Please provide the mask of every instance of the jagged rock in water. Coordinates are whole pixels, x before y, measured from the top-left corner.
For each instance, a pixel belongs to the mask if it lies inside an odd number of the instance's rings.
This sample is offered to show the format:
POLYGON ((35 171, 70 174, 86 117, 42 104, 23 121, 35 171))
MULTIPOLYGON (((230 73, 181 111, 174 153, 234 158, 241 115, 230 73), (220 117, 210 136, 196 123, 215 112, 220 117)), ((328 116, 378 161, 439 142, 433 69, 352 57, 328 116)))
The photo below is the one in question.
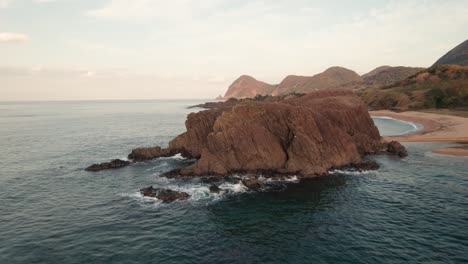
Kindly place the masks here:
POLYGON ((133 160, 136 161, 143 161, 152 159, 165 156, 170 156, 171 152, 167 149, 164 149, 158 146, 155 147, 141 148, 134 149, 128 156, 128 158, 133 160))
POLYGON ((190 197, 189 193, 183 192, 179 192, 168 189, 157 188, 153 188, 153 186, 149 186, 151 187, 144 188, 140 190, 140 192, 143 196, 155 198, 164 202, 172 202, 179 199, 186 199, 190 197))
POLYGON ((121 168, 127 166, 131 164, 131 162, 118 159, 115 159, 109 162, 106 162, 98 164, 94 164, 90 166, 85 169, 87 171, 92 171, 94 172, 102 170, 111 169, 121 168))
POLYGON ((393 154, 397 155, 400 157, 404 157, 408 156, 406 148, 400 143, 397 141, 391 141, 387 146, 387 152, 393 154))
POLYGON ((256 179, 254 178, 245 178, 247 179, 242 179, 241 181, 243 185, 250 189, 258 189, 262 187, 262 183, 256 179))
POLYGON ((358 163, 352 164, 351 164, 338 168, 339 169, 345 170, 358 171, 360 172, 365 171, 376 170, 380 167, 376 161, 372 160, 369 160, 358 163))
POLYGON ((212 185, 209 187, 209 191, 212 193, 219 193, 223 190, 222 189, 215 185, 212 185))

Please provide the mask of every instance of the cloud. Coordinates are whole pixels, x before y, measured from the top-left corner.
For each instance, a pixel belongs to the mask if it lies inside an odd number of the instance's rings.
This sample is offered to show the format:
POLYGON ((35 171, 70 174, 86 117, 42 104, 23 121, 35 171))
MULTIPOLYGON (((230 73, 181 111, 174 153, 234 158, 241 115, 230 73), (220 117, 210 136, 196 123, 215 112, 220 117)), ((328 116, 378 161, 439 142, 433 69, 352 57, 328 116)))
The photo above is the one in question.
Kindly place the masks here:
MULTIPOLYGON (((0 0, 0 9, 9 7, 14 0, 0 0)), ((32 2, 37 3, 49 3, 63 1, 69 1, 67 0, 32 0, 32 2)))
MULTIPOLYGON (((157 17, 162 17, 168 19, 174 19, 190 15, 191 10, 189 8, 190 0, 152 1, 154 0, 112 0, 104 6, 100 8, 86 12, 88 16, 103 18, 118 19, 143 19, 157 17)), ((212 0, 205 0, 210 1, 212 0)))
POLYGON ((10 5, 13 0, 0 0, 0 8, 6 8, 10 5))
POLYGON ((3 42, 17 42, 15 43, 25 42, 29 40, 29 38, 27 35, 19 33, 5 32, 0 32, 0 43, 3 42))

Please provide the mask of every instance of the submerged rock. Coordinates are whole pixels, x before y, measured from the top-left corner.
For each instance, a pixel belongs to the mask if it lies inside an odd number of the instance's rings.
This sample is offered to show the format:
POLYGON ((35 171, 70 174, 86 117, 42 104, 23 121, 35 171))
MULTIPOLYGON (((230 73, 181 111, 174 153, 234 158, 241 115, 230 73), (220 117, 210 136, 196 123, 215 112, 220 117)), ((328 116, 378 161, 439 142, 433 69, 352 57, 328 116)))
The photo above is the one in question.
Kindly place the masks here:
POLYGON ((209 188, 210 193, 219 193, 223 190, 222 189, 215 185, 211 185, 209 188))
POLYGON ((243 185, 250 189, 258 189, 262 187, 262 183, 256 179, 254 178, 245 178, 247 179, 242 179, 241 181, 243 185))
POLYGON ((337 169, 344 170, 358 171, 360 172, 365 171, 376 170, 380 167, 376 161, 372 160, 365 160, 367 161, 362 161, 364 162, 350 164, 342 167, 337 168, 337 169))
POLYGON ((188 193, 184 192, 179 192, 168 189, 157 188, 153 188, 153 186, 149 186, 151 187, 144 188, 140 190, 140 193, 144 196, 149 197, 156 198, 164 202, 171 202, 180 199, 186 199, 191 196, 188 193))
POLYGON ((111 169, 121 168, 127 166, 131 164, 131 162, 118 159, 115 159, 109 162, 106 162, 98 164, 94 164, 90 166, 85 169, 87 171, 92 171, 94 172, 102 170, 111 169))
POLYGON ((387 152, 393 154, 397 155, 400 157, 404 157, 408 156, 407 150, 406 149, 402 144, 397 141, 391 141, 387 146, 387 152))

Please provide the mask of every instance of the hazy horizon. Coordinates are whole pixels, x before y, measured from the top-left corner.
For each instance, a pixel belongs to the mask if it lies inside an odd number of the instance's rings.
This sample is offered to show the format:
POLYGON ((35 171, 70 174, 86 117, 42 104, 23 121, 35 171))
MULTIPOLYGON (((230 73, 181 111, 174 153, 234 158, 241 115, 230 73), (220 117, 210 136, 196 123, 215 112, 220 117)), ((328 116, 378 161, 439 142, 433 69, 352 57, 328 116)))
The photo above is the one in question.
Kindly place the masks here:
POLYGON ((314 75, 332 66, 341 66, 363 74, 381 65, 428 67, 448 51, 468 38, 468 5, 462 0, 438 1, 351 1, 268 1, 254 0, 248 1, 208 0, 201 2, 191 0, 155 1, 147 0, 0 0, 0 101, 72 101, 97 100, 208 99, 224 94, 229 84, 242 74, 247 74, 265 82, 278 83, 287 75, 314 75))

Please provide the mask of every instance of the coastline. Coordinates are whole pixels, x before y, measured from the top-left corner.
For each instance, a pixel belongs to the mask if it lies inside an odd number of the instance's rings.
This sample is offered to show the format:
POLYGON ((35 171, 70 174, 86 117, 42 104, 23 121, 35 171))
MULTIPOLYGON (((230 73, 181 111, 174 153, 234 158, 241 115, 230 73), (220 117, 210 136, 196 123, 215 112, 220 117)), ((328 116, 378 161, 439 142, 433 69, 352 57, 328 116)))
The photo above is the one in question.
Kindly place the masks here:
MULTIPOLYGON (((422 128, 416 131, 401 135, 391 136, 385 136, 385 140, 394 140, 404 142, 436 142, 459 143, 468 143, 468 118, 463 117, 422 112, 411 111, 403 112, 395 112, 387 110, 379 110, 377 111, 369 111, 369 115, 377 117, 388 117, 416 124, 422 125, 422 128)), ((468 148, 452 147, 447 148, 433 150, 434 153, 447 155, 462 156, 468 156, 468 148)))

